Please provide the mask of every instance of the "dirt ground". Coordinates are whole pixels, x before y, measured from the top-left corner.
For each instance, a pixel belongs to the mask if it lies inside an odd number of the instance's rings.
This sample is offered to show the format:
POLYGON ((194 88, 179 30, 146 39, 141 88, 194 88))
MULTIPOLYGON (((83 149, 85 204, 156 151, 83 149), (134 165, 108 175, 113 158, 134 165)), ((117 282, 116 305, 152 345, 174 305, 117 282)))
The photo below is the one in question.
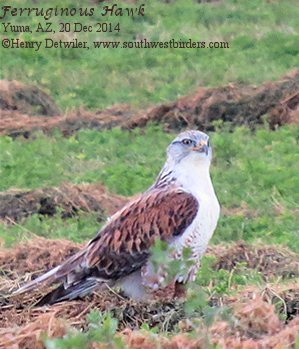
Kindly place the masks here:
POLYGON ((38 239, 31 240, 12 249, 0 249, 0 347, 9 348, 43 348, 40 339, 43 332, 51 336, 63 336, 70 325, 80 328, 86 328, 86 315, 92 309, 109 310, 119 323, 119 335, 133 348, 138 348, 137 343, 153 348, 157 348, 157 343, 143 333, 137 331, 143 323, 158 327, 162 331, 171 331, 177 326, 183 333, 170 339, 162 337, 158 340, 163 342, 163 348, 181 348, 180 340, 191 348, 204 348, 204 333, 208 333, 212 343, 219 343, 225 348, 281 348, 276 345, 291 344, 299 330, 299 257, 287 249, 270 246, 252 246, 241 242, 229 245, 213 246, 209 248, 208 254, 215 257, 214 270, 222 268, 230 271, 241 262, 246 263, 247 267, 258 270, 267 282, 262 286, 250 286, 227 295, 211 295, 210 304, 217 307, 227 305, 232 308, 234 321, 216 320, 212 326, 205 329, 201 321, 197 319, 190 320, 184 308, 184 299, 175 299, 173 286, 164 290, 163 295, 149 303, 136 303, 126 298, 120 293, 110 290, 105 293, 95 294, 84 299, 50 306, 33 307, 49 288, 37 290, 30 294, 11 296, 11 291, 27 281, 36 277, 42 272, 59 264, 68 256, 73 255, 81 246, 71 241, 38 239), (194 327, 199 336, 192 340, 184 333, 194 327), (270 283, 270 278, 289 277, 287 282, 270 283), (277 316, 277 306, 280 313, 281 317, 277 316))
MULTIPOLYGON (((0 222, 8 224, 14 224, 31 215, 36 214, 48 216, 53 216, 59 212, 62 218, 66 218, 74 216, 81 212, 94 212, 98 214, 98 221, 100 222, 108 216, 110 216, 132 199, 132 197, 126 197, 110 193, 101 183, 75 185, 67 182, 65 182, 58 187, 51 187, 39 189, 29 190, 10 189, 6 191, 0 192, 0 222)), ((241 215, 248 218, 255 218, 259 214, 256 210, 249 208, 245 202, 241 202, 240 207, 231 208, 221 207, 222 216, 230 216, 241 215)), ((276 210, 277 215, 282 214, 279 206, 276 210)), ((294 209, 295 214, 299 213, 294 209)), ((134 197, 139 195, 137 193, 134 197)))
MULTIPOLYGON (((235 84, 214 88, 199 88, 193 94, 180 98, 173 102, 163 104, 144 110, 133 110, 127 105, 118 105, 102 110, 90 112, 81 109, 71 112, 67 115, 61 115, 51 98, 45 96, 43 92, 33 93, 30 85, 27 90, 22 84, 22 91, 26 90, 29 96, 24 92, 16 98, 16 87, 10 89, 5 87, 8 83, 3 80, 0 84, 0 106, 1 110, 0 135, 9 135, 13 137, 23 136, 28 139, 34 131, 41 130, 45 133, 49 133, 58 128, 66 137, 83 128, 91 128, 100 130, 118 126, 128 129, 132 129, 136 127, 143 127, 148 123, 158 123, 163 126, 165 130, 180 130, 188 128, 195 128, 205 130, 214 130, 214 122, 219 120, 230 123, 231 126, 244 125, 255 128, 257 124, 261 124, 267 121, 272 129, 287 123, 299 123, 299 70, 295 70, 276 82, 266 83, 258 87, 235 84), (36 116, 36 106, 43 111, 43 115, 55 115, 53 116, 36 116)), ((19 83, 14 83, 19 89, 19 83)))
POLYGON ((135 127, 143 127, 149 122, 156 122, 163 125, 167 129, 171 129, 178 130, 186 128, 196 128, 206 130, 214 130, 213 122, 220 120, 224 122, 229 122, 232 126, 243 125, 253 128, 264 122, 264 116, 269 115, 266 119, 272 128, 291 122, 298 123, 299 119, 298 107, 299 103, 299 71, 294 71, 278 81, 264 84, 258 87, 236 84, 230 84, 226 86, 214 88, 200 88, 193 94, 180 98, 174 102, 160 105, 140 117, 138 115, 127 122, 126 125, 129 129, 135 127), (284 114, 275 111, 279 108, 284 110, 284 114))
POLYGON ((261 273, 265 281, 270 281, 272 277, 291 278, 299 278, 299 257, 288 249, 281 246, 253 245, 239 242, 224 248, 221 247, 212 247, 208 250, 208 254, 217 255, 217 259, 214 265, 215 270, 225 269, 226 270, 231 271, 237 268, 239 263, 243 263, 246 268, 253 269, 261 273), (215 250, 218 248, 217 254, 215 250))
POLYGON ((56 105, 53 99, 47 94, 36 86, 32 86, 24 84, 18 81, 0 80, 0 109, 5 110, 20 111, 23 113, 27 113, 31 115, 39 115, 50 116, 57 115, 61 113, 59 109, 56 105))
POLYGON ((61 212, 62 219, 76 215, 79 211, 88 212, 97 212, 99 221, 102 221, 122 207, 128 200, 128 198, 113 194, 108 192, 106 188, 100 184, 86 184, 76 185, 65 183, 59 187, 47 188, 26 191, 13 189, 4 192, 0 192, 0 221, 7 223, 13 223, 18 221, 33 214, 51 216, 55 215, 58 211, 61 212))

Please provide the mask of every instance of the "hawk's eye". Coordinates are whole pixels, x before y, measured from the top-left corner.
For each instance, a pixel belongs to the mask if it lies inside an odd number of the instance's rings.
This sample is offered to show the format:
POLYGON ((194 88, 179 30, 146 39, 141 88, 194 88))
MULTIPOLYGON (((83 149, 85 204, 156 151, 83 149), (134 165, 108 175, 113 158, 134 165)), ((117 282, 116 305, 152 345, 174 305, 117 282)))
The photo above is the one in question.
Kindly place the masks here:
POLYGON ((182 142, 184 145, 191 146, 189 145, 193 144, 192 140, 188 139, 183 139, 182 142))

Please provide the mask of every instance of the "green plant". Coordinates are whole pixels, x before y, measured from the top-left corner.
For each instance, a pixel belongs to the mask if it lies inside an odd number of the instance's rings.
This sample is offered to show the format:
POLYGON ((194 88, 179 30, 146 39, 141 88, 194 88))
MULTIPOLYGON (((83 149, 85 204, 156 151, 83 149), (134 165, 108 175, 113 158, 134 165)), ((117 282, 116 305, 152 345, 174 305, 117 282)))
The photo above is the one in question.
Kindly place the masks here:
POLYGON ((253 269, 250 269, 246 267, 245 263, 237 263, 235 267, 230 271, 222 269, 216 270, 212 267, 215 262, 215 257, 204 256, 201 261, 201 266, 197 274, 196 280, 196 284, 203 288, 203 290, 211 296, 220 295, 231 294, 241 287, 250 284, 264 284, 260 273, 253 269))
POLYGON ((192 252, 191 248, 184 247, 182 251, 182 255, 180 259, 174 259, 173 257, 175 254, 175 249, 166 242, 161 240, 156 240, 153 246, 151 247, 149 261, 153 267, 153 272, 158 275, 162 275, 163 279, 162 285, 163 287, 167 285, 175 278, 179 276, 183 276, 187 274, 189 270, 194 264, 195 262, 192 260, 190 258, 192 252))
POLYGON ((45 339, 45 345, 47 349, 85 349, 89 348, 92 343, 100 343, 105 345, 107 349, 114 349, 123 348, 124 345, 120 337, 116 336, 117 325, 118 323, 116 319, 112 318, 110 312, 103 313, 103 314, 96 310, 93 310, 87 315, 88 327, 87 331, 82 332, 74 328, 70 328, 67 334, 63 338, 45 339))

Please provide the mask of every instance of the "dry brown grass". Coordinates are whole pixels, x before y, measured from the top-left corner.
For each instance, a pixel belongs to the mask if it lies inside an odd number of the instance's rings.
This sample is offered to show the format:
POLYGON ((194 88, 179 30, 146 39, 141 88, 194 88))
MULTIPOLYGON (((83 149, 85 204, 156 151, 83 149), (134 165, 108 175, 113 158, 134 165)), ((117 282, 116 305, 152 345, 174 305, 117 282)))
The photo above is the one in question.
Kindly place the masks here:
POLYGON ((275 82, 266 83, 258 87, 233 84, 216 88, 200 88, 193 94, 180 98, 173 102, 163 104, 144 110, 135 111, 127 105, 116 105, 106 109, 93 112, 82 110, 73 111, 66 115, 50 114, 55 116, 48 117, 32 116, 34 113, 24 108, 11 108, 10 96, 4 91, 3 103, 1 103, 1 83, 0 87, 0 106, 1 110, 0 135, 9 135, 13 137, 21 136, 28 137, 36 130, 41 130, 46 133, 50 133, 55 129, 59 129, 63 135, 68 136, 84 128, 96 129, 100 130, 118 126, 128 129, 139 127, 144 127, 150 122, 159 123, 167 130, 180 130, 188 128, 207 130, 213 129, 213 122, 217 120, 228 121, 234 126, 245 125, 255 128, 257 124, 262 124, 264 115, 269 114, 268 121, 272 129, 287 123, 298 123, 298 107, 299 71, 295 70, 275 82))
MULTIPOLYGON (((214 305, 221 304, 228 305, 232 310, 231 321, 225 321, 216 318, 212 326, 207 328, 200 319, 190 319, 184 309, 184 302, 180 299, 173 299, 173 289, 165 290, 170 297, 159 298, 149 303, 139 303, 127 299, 117 292, 108 291, 100 294, 95 293, 81 300, 55 304, 51 306, 35 307, 34 305, 50 288, 41 289, 27 295, 9 296, 10 291, 16 288, 18 284, 33 278, 46 269, 52 268, 80 248, 79 244, 61 240, 49 240, 38 238, 11 249, 0 249, 1 284, 0 289, 1 298, 0 327, 0 348, 44 348, 42 339, 45 334, 49 337, 62 337, 71 326, 85 330, 87 325, 86 316, 92 308, 110 312, 119 321, 118 334, 128 344, 128 348, 206 348, 207 342, 220 344, 222 348, 245 349, 249 348, 266 349, 290 348, 294 346, 295 337, 299 330, 299 284, 297 280, 277 284, 273 283, 263 287, 249 286, 240 290, 236 294, 211 300, 214 305), (160 328, 161 335, 154 335, 138 330, 143 323, 160 328), (172 331, 177 325, 181 332, 170 337, 163 335, 164 331, 172 331), (194 329, 191 339, 185 332, 194 329), (277 310, 284 315, 284 319, 278 317, 277 310)), ((258 269, 267 276, 280 276, 290 267, 288 275, 294 272, 294 265, 290 261, 298 263, 298 257, 286 249, 275 249, 270 246, 252 246, 239 243, 228 246, 217 246, 209 248, 209 253, 216 257, 215 268, 232 268, 240 260, 240 256, 247 261, 249 267, 258 269)), ((95 343, 92 348, 104 348, 95 343)))
POLYGON ((75 215, 80 211, 89 212, 97 212, 99 221, 105 219, 107 215, 112 215, 126 203, 129 199, 122 196, 110 193, 102 184, 88 184, 74 185, 69 183, 65 183, 58 187, 54 187, 31 190, 26 191, 22 190, 11 189, 4 192, 0 192, 0 219, 6 223, 13 223, 31 215, 36 214, 51 216, 56 214, 59 210, 63 218, 69 217, 75 215))
POLYGON ((60 114, 60 111, 52 98, 36 86, 27 85, 21 82, 17 81, 0 80, 0 109, 6 110, 21 111, 24 113, 28 113, 32 115, 44 115, 51 116, 60 114))

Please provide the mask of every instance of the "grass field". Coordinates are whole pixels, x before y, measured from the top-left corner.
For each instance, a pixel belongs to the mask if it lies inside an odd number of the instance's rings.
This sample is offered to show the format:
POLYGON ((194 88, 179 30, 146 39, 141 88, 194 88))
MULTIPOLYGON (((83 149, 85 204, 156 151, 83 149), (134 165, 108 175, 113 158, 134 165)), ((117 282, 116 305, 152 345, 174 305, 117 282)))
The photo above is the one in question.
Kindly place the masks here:
MULTIPOLYGON (((42 333, 41 343, 48 349, 87 348, 158 348, 161 341, 169 341, 169 348, 188 347, 192 340, 201 340, 189 348, 243 349, 254 343, 260 348, 299 348, 299 340, 288 327, 292 320, 299 329, 298 278, 299 252, 299 126, 292 124, 270 131, 268 125, 260 125, 253 131, 245 127, 234 128, 219 121, 210 136, 213 149, 212 178, 222 209, 222 213, 208 255, 204 257, 194 285, 190 287, 186 302, 154 303, 153 307, 132 303, 110 293, 110 301, 97 294, 93 298, 47 309, 39 320, 33 307, 35 296, 11 302, 4 293, 64 258, 62 254, 79 247, 75 244, 89 240, 101 228, 96 212, 77 212, 72 218, 63 218, 59 211, 55 216, 33 215, 14 222, 0 221, 0 320, 7 325, 0 334, 0 342, 32 332, 35 340, 42 333), (131 333, 133 340, 126 347, 117 335, 125 327, 142 330, 131 333), (232 336, 237 341, 218 343, 218 333, 232 336), (51 327, 57 320, 64 330, 56 333, 51 327), (281 344, 284 339, 292 340, 292 347, 281 344), (63 339, 49 339, 44 335, 60 337, 67 332, 63 339), (175 338, 189 331, 191 336, 175 338), (34 241, 33 236, 49 239, 34 241), (162 320, 153 321, 160 315, 162 320), (41 331, 40 324, 46 324, 41 331)), ((114 34, 84 33, 76 34, 80 40, 133 40, 141 37, 150 40, 187 39, 229 42, 229 49, 80 50, 17 50, 1 49, 0 78, 35 84, 51 95, 64 113, 82 106, 90 111, 120 103, 127 103, 141 110, 152 104, 173 100, 194 91, 198 86, 218 86, 230 83, 258 84, 277 79, 299 65, 299 8, 296 0, 269 1, 259 0, 250 1, 232 0, 202 3, 190 0, 165 2, 152 0, 146 3, 146 16, 142 18, 121 18, 121 32, 114 34)), ((67 183, 102 183, 110 193, 130 197, 147 189, 153 182, 165 160, 165 149, 176 134, 164 132, 162 125, 151 124, 142 129, 124 130, 117 128, 102 131, 83 129, 66 138, 58 130, 49 135, 37 131, 28 138, 0 136, 0 193, 15 189, 27 190, 57 186, 67 183)), ((5 33, 1 31, 0 36, 19 38, 23 40, 38 40, 48 35, 39 33, 5 33)), ((103 19, 99 15, 89 18, 71 17, 70 22, 95 23, 103 19)), ((9 1, 11 6, 40 7, 39 1, 9 1)), ((20 17, 18 24, 38 26, 39 17, 20 17)), ((83 2, 66 0, 63 7, 81 7, 83 2)), ((56 39, 72 38, 76 35, 56 33, 56 39)), ((52 0, 47 7, 61 6, 60 2, 52 0)), ((89 5, 99 9, 100 5, 90 0, 89 5)), ((53 17, 52 22, 56 25, 61 21, 53 17)), ((137 0, 136 7, 143 3, 137 0)))
MULTIPOLYGON (((42 49, 38 52, 28 49, 23 49, 18 51, 2 49, 0 73, 1 78, 14 79, 37 84, 49 92, 63 109, 72 109, 79 106, 90 108, 99 108, 118 103, 128 103, 140 106, 171 100, 192 91, 199 86, 215 86, 236 81, 257 84, 267 80, 277 79, 291 69, 298 66, 299 44, 299 33, 298 24, 299 10, 296 0, 271 1, 255 0, 250 2, 230 0, 200 4, 192 0, 182 1, 172 1, 171 5, 157 0, 146 2, 146 16, 141 18, 121 17, 121 32, 112 34, 86 33, 56 33, 54 38, 61 39, 77 37, 81 40, 133 40, 139 37, 157 41, 175 39, 203 41, 224 41, 230 44, 230 49, 151 49, 147 50, 129 49, 90 50, 42 49)), ((36 33, 2 33, 1 36, 35 40, 47 37, 48 34, 36 33)), ((96 15, 91 18, 70 17, 63 21, 93 24, 104 19, 96 15)), ((33 16, 25 17, 18 18, 18 24, 30 24, 33 30, 42 19, 33 16)), ((82 1, 65 1, 63 5, 71 7, 82 7, 82 1)), ((35 2, 22 1, 22 7, 35 7, 39 5, 35 2)), ((61 5, 58 1, 51 1, 47 6, 61 5)), ((10 1, 10 5, 20 6, 19 1, 10 1)), ((50 20, 56 25, 60 20, 54 17, 50 20)), ((97 14, 101 6, 94 6, 97 14)), ((143 1, 137 1, 136 6, 141 5, 143 1)), ((119 2, 124 8, 128 4, 119 2)), ((113 16, 113 23, 118 19, 113 16)))
MULTIPOLYGON (((222 216, 218 231, 215 235, 214 242, 229 241, 241 239, 249 241, 264 240, 274 243, 283 243, 299 253, 298 229, 299 223, 298 209, 299 195, 299 179, 298 175, 299 155, 297 151, 299 136, 299 127, 288 126, 271 133, 265 127, 254 133, 244 128, 237 129, 232 133, 224 129, 211 133, 215 159, 211 171, 217 194, 222 206, 228 209, 240 208, 238 213, 222 216)), ((143 191, 153 182, 165 160, 165 149, 174 135, 165 133, 158 127, 150 126, 146 130, 124 131, 117 129, 102 132, 84 130, 69 138, 65 138, 58 134, 54 137, 49 137, 39 134, 32 140, 12 140, 8 137, 0 139, 1 153, 0 157, 1 167, 1 191, 11 188, 20 188, 27 189, 59 185, 63 180, 75 183, 88 182, 101 182, 112 192, 127 196, 143 191)), ((23 222, 23 227, 17 226, 11 227, 1 226, 1 236, 11 241, 26 228, 38 235, 50 237, 67 237, 76 241, 81 241, 93 235, 99 226, 94 216, 82 215, 80 222, 75 219, 65 223, 59 218, 42 220, 34 216, 23 222)))

